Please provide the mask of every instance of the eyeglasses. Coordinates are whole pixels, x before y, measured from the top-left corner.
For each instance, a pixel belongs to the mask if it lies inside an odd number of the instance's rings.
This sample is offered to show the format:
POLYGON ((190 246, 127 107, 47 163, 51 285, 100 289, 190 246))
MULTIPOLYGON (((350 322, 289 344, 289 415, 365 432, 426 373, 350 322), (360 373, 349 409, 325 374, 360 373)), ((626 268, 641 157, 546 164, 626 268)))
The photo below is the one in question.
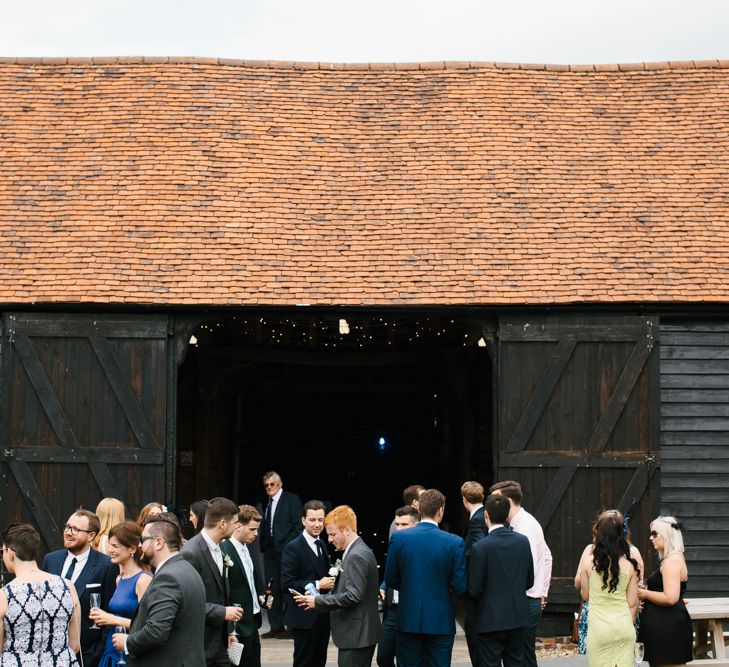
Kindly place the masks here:
POLYGON ((650 537, 655 538, 656 538, 660 535, 659 534, 657 531, 653 530, 651 531, 650 532, 650 537))
POLYGON ((274 487, 279 483, 277 482, 265 482, 264 485, 264 487, 268 488, 269 487, 274 487))
POLYGON ((64 532, 69 532, 71 535, 76 536, 81 532, 87 533, 94 532, 89 530, 81 529, 77 527, 66 524, 64 527, 64 532))

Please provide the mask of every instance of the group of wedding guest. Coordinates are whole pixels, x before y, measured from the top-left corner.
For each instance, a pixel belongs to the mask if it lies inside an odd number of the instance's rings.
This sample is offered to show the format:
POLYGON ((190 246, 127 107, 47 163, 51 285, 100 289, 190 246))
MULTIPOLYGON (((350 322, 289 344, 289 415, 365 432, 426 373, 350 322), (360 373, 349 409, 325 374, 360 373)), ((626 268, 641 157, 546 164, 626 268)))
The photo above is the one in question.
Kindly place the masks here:
POLYGON ((650 525, 650 540, 660 560, 660 566, 645 579, 644 563, 639 552, 629 541, 629 533, 624 515, 616 510, 609 510, 600 514, 593 527, 593 539, 583 552, 574 582, 584 601, 580 616, 579 639, 581 653, 586 653, 590 667, 616 666, 632 667, 636 659, 636 646, 644 651, 643 657, 653 667, 667 665, 683 665, 692 660, 692 623, 683 599, 688 575, 680 523, 672 516, 659 516, 650 525))

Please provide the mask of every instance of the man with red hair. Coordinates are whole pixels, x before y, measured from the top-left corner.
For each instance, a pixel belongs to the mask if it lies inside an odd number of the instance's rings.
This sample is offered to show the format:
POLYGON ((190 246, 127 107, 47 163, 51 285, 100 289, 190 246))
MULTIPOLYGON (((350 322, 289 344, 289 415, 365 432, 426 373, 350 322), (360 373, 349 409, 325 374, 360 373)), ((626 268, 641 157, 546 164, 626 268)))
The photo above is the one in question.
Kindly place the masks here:
POLYGON ((378 593, 378 581, 377 562, 371 550, 357 534, 357 520, 354 511, 349 506, 343 505, 335 508, 326 516, 324 521, 329 541, 343 556, 334 567, 336 579, 333 593, 325 595, 310 595, 294 596, 295 601, 304 608, 321 612, 331 612, 330 621, 332 638, 338 649, 338 667, 370 667, 376 644, 381 636, 381 626, 377 607, 378 593))

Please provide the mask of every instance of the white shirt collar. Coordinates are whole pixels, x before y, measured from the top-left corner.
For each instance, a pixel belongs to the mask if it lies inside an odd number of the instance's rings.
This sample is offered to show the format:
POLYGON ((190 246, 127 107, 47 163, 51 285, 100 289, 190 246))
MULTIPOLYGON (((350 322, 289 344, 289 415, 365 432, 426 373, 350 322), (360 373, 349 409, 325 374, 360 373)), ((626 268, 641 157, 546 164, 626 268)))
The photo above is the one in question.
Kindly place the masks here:
POLYGON ((238 552, 242 552, 243 549, 247 546, 241 542, 234 536, 234 535, 229 538, 230 543, 231 542, 238 552))
POLYGON ((353 544, 359 539, 360 539, 359 536, 356 536, 354 540, 347 546, 344 552, 342 559, 343 561, 346 557, 346 556, 352 545, 353 544))
POLYGON ((305 529, 302 534, 309 545, 309 546, 316 550, 316 542, 319 538, 314 537, 309 534, 305 529))
POLYGON ((272 500, 276 503, 278 502, 282 494, 283 490, 283 488, 280 488, 276 494, 272 497, 272 500))
POLYGON ((430 518, 422 518, 420 522, 421 523, 430 523, 434 525, 438 526, 438 524, 434 519, 430 518))
POLYGON ((214 552, 220 548, 218 544, 210 537, 205 528, 200 531, 203 538, 207 544, 210 550, 214 552))
POLYGON ((67 553, 67 558, 74 559, 75 557, 78 566, 85 564, 91 552, 91 547, 89 546, 83 554, 76 555, 69 551, 67 553))
POLYGON ((509 522, 512 528, 518 525, 521 519, 525 517, 525 510, 521 506, 509 522))
POLYGON ((492 524, 489 528, 489 533, 499 528, 504 528, 504 524, 492 524))
POLYGON ((158 573, 162 566, 169 560, 178 554, 178 552, 173 552, 175 553, 172 553, 166 558, 157 565, 155 569, 155 574, 158 573))
POLYGON ((478 504, 477 506, 473 508, 470 512, 470 517, 468 518, 473 518, 474 514, 481 508, 483 507, 483 504, 478 504))

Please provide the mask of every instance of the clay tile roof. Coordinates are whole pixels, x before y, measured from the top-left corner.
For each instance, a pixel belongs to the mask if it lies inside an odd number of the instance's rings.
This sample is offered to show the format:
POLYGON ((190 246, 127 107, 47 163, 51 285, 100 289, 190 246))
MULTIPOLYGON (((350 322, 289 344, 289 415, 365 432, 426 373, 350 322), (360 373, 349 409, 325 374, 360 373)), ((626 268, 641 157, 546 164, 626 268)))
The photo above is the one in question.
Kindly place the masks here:
POLYGON ((14 59, 0 59, 0 303, 211 304, 527 304, 645 302, 729 302, 729 61, 576 67, 493 63, 420 63, 350 66, 331 64, 175 58, 14 59))

